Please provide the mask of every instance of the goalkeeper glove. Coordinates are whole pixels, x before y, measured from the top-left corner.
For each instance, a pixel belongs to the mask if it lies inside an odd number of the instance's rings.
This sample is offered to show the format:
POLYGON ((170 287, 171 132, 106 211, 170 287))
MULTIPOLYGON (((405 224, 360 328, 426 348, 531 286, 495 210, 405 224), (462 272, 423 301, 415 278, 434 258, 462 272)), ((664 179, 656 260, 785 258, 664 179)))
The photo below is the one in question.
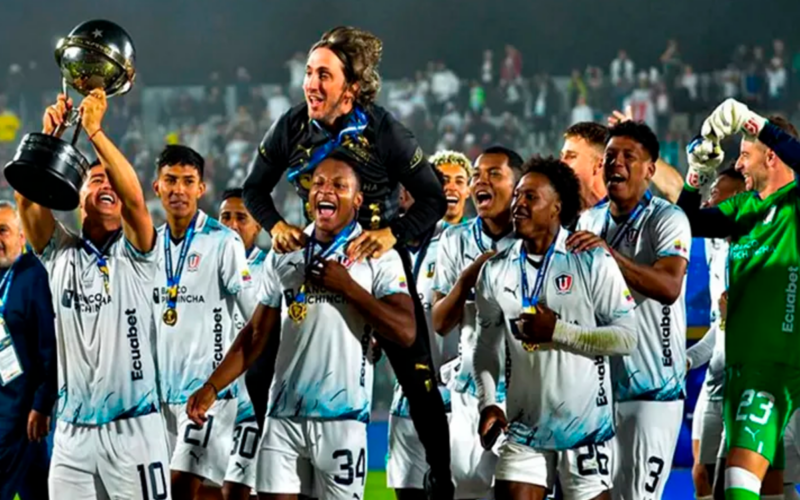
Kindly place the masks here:
POLYGON ((716 174, 716 170, 720 166, 724 159, 724 153, 720 147, 719 143, 711 141, 702 137, 697 137, 687 145, 687 152, 689 167, 686 178, 686 185, 692 189, 699 190, 713 180, 716 174))
POLYGON ((745 105, 733 99, 727 99, 714 110, 704 122, 701 129, 701 135, 705 138, 715 142, 718 142, 724 138, 741 132, 747 135, 752 136, 757 138, 767 121, 765 118, 753 112, 745 105))

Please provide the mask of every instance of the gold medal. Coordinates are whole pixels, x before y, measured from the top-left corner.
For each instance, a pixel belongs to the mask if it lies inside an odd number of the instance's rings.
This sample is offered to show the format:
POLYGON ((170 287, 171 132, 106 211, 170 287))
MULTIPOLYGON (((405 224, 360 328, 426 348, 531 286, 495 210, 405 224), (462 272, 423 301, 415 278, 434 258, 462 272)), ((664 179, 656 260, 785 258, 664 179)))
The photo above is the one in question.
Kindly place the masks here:
POLYGON ((172 308, 168 308, 164 313, 162 317, 164 323, 170 326, 174 326, 177 322, 178 316, 176 309, 172 308))
POLYGON ((289 306, 288 311, 289 316, 295 323, 299 324, 303 322, 306 317, 308 308, 306 303, 304 302, 295 301, 289 306))
POLYGON ((533 352, 537 351, 541 348, 538 344, 534 344, 522 341, 522 345, 523 349, 527 352, 533 352))

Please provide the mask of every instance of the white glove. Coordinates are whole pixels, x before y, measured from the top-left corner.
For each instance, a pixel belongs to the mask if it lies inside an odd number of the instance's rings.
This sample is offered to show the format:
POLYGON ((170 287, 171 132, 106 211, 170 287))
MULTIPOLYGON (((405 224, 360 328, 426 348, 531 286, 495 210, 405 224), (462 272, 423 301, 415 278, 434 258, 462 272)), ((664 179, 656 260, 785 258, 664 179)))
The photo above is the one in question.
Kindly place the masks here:
POLYGON ((686 184, 694 189, 699 190, 704 186, 711 182, 715 178, 717 169, 722 163, 724 159, 724 153, 718 142, 715 142, 701 137, 697 137, 687 145, 687 152, 689 167, 686 178, 686 184))
POLYGON ((750 136, 757 137, 767 122, 765 118, 753 112, 745 105, 733 99, 727 99, 714 110, 711 114, 704 122, 701 128, 701 135, 705 138, 717 142, 726 137, 734 135, 740 132, 750 136))

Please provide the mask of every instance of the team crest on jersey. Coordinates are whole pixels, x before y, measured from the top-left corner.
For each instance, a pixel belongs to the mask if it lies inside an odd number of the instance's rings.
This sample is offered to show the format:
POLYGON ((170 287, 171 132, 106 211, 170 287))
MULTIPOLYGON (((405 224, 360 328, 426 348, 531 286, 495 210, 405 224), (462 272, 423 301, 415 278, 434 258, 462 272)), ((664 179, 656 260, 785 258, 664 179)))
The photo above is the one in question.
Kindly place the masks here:
POLYGON ((567 273, 563 273, 555 278, 554 282, 556 289, 557 294, 561 295, 570 294, 573 282, 573 276, 567 273))
POLYGON ((198 270, 201 260, 201 256, 198 252, 193 252, 188 256, 187 261, 187 271, 194 272, 198 270))
POLYGON ((639 233, 639 229, 635 228, 632 228, 626 232, 626 240, 628 244, 633 244, 637 240, 639 233))
POLYGON ((435 262, 431 262, 428 266, 426 273, 426 277, 429 278, 433 278, 435 273, 435 262))
POLYGON ((347 269, 349 269, 353 266, 354 262, 345 255, 340 255, 337 257, 337 261, 343 266, 347 269))

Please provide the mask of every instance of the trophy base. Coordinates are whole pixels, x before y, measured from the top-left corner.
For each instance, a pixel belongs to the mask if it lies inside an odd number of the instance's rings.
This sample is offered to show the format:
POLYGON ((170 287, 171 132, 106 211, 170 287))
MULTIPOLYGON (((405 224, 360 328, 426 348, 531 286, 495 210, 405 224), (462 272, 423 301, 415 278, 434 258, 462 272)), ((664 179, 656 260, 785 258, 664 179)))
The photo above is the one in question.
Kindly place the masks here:
POLYGON ((35 203, 54 210, 66 211, 73 210, 79 206, 79 193, 89 169, 89 162, 73 145, 54 136, 38 133, 29 133, 22 140, 13 159, 4 166, 4 174, 9 184, 24 197, 35 203))

